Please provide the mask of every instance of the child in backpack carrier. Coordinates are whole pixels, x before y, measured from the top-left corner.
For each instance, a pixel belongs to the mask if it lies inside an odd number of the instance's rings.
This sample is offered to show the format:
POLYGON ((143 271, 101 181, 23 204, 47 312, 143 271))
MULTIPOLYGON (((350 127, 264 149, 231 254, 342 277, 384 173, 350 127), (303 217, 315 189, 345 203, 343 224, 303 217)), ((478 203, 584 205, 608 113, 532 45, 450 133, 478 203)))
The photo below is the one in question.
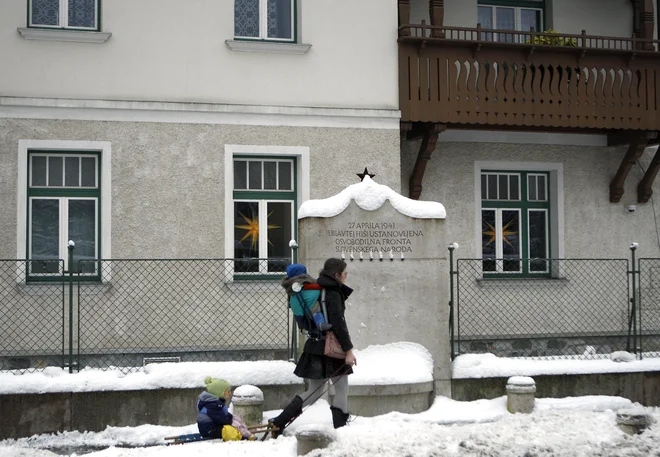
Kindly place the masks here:
POLYGON ((311 325, 307 322, 311 320, 318 330, 323 331, 331 329, 332 325, 326 322, 319 300, 322 288, 316 282, 316 280, 307 274, 307 269, 304 265, 298 264, 292 264, 286 267, 287 276, 282 281, 282 285, 285 289, 289 297, 289 305, 300 328, 308 330, 311 330, 311 325))

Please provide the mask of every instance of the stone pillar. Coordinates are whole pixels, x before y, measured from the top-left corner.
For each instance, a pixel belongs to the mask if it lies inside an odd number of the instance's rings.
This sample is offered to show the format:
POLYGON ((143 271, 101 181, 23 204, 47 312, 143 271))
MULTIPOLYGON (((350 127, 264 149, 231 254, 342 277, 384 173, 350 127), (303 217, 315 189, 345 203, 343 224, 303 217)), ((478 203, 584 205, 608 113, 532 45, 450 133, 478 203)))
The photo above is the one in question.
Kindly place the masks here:
POLYGON ((263 392, 258 387, 250 385, 244 385, 235 389, 232 396, 233 412, 242 418, 243 422, 248 426, 255 425, 259 425, 263 423, 263 407, 264 399, 263 392))
POLYGON ((297 444, 297 455, 302 456, 314 450, 327 448, 336 438, 336 432, 330 429, 318 426, 309 426, 299 430, 296 434, 297 444))
POLYGON ((507 396, 507 408, 510 413, 523 413, 527 414, 532 412, 534 409, 536 386, 534 380, 530 377, 517 376, 509 378, 506 388, 507 396))
POLYGON ((435 395, 451 396, 451 367, 449 337, 449 271, 444 208, 440 203, 411 200, 365 177, 364 181, 348 187, 339 194, 324 200, 307 201, 301 207, 299 213, 299 259, 313 275, 317 275, 327 258, 343 258, 347 265, 347 285, 355 290, 347 301, 346 319, 353 344, 359 350, 369 346, 400 342, 414 342, 423 346, 432 354, 434 367, 435 395))

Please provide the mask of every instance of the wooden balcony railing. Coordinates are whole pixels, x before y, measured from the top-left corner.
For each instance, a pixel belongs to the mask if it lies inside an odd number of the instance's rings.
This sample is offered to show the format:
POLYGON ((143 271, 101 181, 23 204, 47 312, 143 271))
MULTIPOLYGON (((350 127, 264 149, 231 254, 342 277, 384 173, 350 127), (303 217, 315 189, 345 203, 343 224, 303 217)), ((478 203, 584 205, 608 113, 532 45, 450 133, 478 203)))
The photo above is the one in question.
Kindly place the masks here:
POLYGON ((578 35, 492 30, 478 28, 436 27, 423 24, 403 26, 399 29, 400 101, 403 121, 417 121, 453 124, 481 124, 495 126, 513 126, 566 129, 613 129, 660 130, 660 43, 656 40, 578 35), (545 41, 564 45, 540 44, 545 41))

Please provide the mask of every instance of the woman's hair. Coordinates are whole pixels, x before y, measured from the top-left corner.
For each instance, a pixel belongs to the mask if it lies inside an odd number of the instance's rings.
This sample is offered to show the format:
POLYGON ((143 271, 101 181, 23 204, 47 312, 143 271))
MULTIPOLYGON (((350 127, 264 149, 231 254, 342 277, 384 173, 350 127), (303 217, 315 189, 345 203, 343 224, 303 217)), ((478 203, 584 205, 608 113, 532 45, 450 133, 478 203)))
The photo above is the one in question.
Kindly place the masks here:
POLYGON ((335 277, 335 274, 341 275, 346 269, 347 265, 342 259, 336 258, 330 258, 325 261, 323 269, 320 273, 331 277, 335 277))

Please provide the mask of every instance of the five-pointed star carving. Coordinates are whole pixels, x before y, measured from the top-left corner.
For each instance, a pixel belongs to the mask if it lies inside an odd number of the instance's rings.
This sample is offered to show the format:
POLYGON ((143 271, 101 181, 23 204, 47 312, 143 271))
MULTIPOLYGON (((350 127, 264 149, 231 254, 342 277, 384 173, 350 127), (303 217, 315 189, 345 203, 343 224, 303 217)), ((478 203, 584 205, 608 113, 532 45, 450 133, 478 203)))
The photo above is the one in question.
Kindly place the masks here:
POLYGON ((357 173, 357 177, 358 175, 361 179, 361 181, 363 181, 365 176, 370 176, 368 177, 372 178, 376 175, 374 174, 370 174, 368 171, 367 167, 365 167, 363 173, 357 173))

